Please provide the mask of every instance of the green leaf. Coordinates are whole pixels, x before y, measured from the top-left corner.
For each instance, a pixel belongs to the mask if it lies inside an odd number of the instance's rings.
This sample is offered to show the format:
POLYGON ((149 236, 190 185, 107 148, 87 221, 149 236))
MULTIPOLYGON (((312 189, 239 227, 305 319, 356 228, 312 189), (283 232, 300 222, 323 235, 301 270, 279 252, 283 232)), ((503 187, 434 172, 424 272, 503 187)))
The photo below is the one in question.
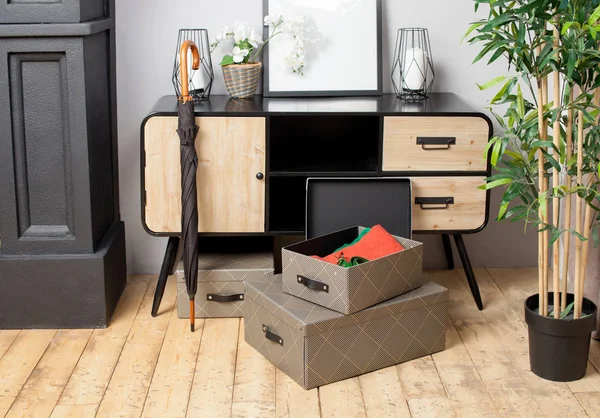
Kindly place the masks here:
POLYGON ((565 318, 569 315, 572 310, 574 306, 574 302, 573 302, 566 306, 566 308, 561 312, 560 317, 560 319, 564 319, 565 318))
POLYGON ((231 55, 225 55, 219 65, 224 66, 234 64, 233 56, 231 55))
POLYGON ((505 203, 501 205, 499 211, 497 220, 502 220, 504 217, 506 213, 508 208, 509 202, 505 202, 505 203))
POLYGON ((521 87, 522 86, 518 85, 517 96, 518 114, 522 119, 525 115, 525 104, 522 92, 521 87))
POLYGON ((500 155, 502 147, 502 143, 501 141, 497 141, 494 145, 492 151, 491 158, 491 162, 492 166, 496 166, 500 157, 500 155))
POLYGON ((564 24, 562 29, 561 34, 564 35, 568 32, 569 28, 575 23, 571 21, 572 22, 566 22, 568 23, 564 24))
POLYGON ((594 25, 600 18, 600 6, 598 6, 591 15, 589 19, 588 20, 588 24, 590 25, 594 25))
POLYGON ((499 76, 481 85, 477 84, 480 90, 485 90, 498 84, 507 79, 507 77, 505 76, 499 76))
POLYGON ((463 42, 465 38, 466 38, 476 29, 486 23, 484 22, 486 21, 480 21, 472 24, 468 30, 463 36, 461 40, 461 44, 463 42))
POLYGON ((482 186, 479 187, 484 190, 488 190, 496 187, 510 183, 513 181, 511 178, 504 178, 506 179, 501 179, 490 182, 482 186))

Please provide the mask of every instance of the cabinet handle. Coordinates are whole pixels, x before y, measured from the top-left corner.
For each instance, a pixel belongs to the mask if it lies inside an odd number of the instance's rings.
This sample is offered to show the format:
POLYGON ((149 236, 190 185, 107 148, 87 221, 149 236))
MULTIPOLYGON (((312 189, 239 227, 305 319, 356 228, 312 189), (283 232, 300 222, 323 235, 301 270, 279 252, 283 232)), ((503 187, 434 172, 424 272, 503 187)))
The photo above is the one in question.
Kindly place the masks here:
POLYGON ((454 197, 415 197, 415 204, 420 205, 421 210, 443 210, 448 209, 449 205, 454 204, 454 197))
POLYGON ((224 295, 212 294, 207 294, 207 301, 214 302, 220 302, 224 303, 231 302, 243 301, 244 299, 244 295, 243 293, 241 294, 224 295))
POLYGON ((278 344, 282 346, 283 348, 283 340, 281 337, 269 330, 267 326, 263 324, 262 329, 265 334, 265 338, 278 344))
POLYGON ((261 172, 260 172, 256 174, 256 178, 259 180, 263 180, 264 176, 265 175, 261 172))
POLYGON ((304 277, 305 276, 298 275, 297 278, 298 283, 299 283, 310 289, 318 291, 322 291, 328 293, 329 291, 329 287, 327 284, 304 277))
POLYGON ((416 142, 417 145, 421 145, 423 150, 443 150, 450 149, 450 146, 456 144, 456 137, 417 137, 416 142))

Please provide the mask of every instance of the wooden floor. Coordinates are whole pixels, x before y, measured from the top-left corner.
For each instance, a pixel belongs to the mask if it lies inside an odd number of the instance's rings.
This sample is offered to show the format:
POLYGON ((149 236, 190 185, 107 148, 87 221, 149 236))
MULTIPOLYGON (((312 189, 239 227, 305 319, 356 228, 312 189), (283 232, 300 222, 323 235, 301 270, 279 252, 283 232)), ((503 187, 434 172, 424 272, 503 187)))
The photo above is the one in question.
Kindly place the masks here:
POLYGON ((170 279, 158 318, 150 317, 150 309, 156 276, 131 276, 112 324, 108 329, 88 330, 44 330, 0 331, 0 417, 190 417, 375 417, 486 417, 490 416, 561 417, 600 416, 600 342, 592 341, 587 375, 583 380, 569 384, 546 382, 529 372, 527 331, 523 321, 522 304, 525 297, 537 291, 537 269, 481 269, 476 271, 485 306, 485 311, 478 311, 471 297, 462 271, 430 271, 431 279, 451 289, 446 350, 437 354, 309 391, 302 389, 243 341, 243 321, 236 319, 199 320, 196 333, 190 333, 188 321, 178 319, 174 307, 176 294, 175 281, 170 279))

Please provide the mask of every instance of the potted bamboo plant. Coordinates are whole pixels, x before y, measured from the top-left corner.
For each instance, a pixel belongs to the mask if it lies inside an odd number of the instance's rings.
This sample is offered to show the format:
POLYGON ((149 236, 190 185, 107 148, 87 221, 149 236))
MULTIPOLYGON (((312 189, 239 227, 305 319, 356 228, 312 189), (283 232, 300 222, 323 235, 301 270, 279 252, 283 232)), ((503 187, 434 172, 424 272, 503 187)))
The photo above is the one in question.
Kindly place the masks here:
POLYGON ((584 284, 589 246, 592 240, 597 246, 599 222, 600 130, 599 124, 600 82, 600 0, 474 0, 476 12, 481 5, 489 8, 488 17, 473 23, 465 35, 470 43, 483 45, 474 62, 487 58, 489 64, 499 59, 507 60, 510 75, 498 77, 480 86, 481 89, 497 88, 497 92, 490 102, 490 109, 503 130, 490 141, 487 153, 496 171, 481 188, 504 188, 503 199, 498 212, 498 220, 524 221, 535 226, 539 234, 538 249, 539 292, 525 300, 525 318, 528 325, 531 370, 540 377, 556 381, 572 381, 582 378, 586 371, 591 332, 595 326, 596 307, 593 302, 583 297, 584 284), (575 255, 569 252, 571 238, 575 241, 575 255), (568 266, 574 264, 574 275, 568 278, 568 266))
POLYGON ((257 60, 264 48, 271 40, 280 35, 286 35, 292 40, 290 53, 285 57, 290 70, 298 75, 302 75, 306 56, 306 46, 315 41, 307 36, 310 31, 310 27, 304 24, 304 20, 299 18, 287 21, 281 15, 273 16, 266 15, 264 19, 264 26, 268 27, 268 37, 264 42, 252 27, 237 21, 233 25, 224 27, 218 35, 210 42, 211 52, 214 52, 221 43, 227 40, 233 40, 233 46, 229 53, 225 54, 219 64, 222 68, 226 89, 232 98, 249 98, 254 96, 262 73, 263 64, 257 60))

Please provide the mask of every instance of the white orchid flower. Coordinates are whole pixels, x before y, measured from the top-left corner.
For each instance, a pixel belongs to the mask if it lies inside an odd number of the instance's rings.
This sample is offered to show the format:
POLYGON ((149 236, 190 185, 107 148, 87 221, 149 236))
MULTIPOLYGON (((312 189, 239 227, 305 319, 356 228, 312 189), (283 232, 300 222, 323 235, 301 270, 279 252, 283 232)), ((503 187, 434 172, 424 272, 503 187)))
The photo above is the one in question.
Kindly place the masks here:
POLYGON ((241 50, 241 55, 244 57, 248 56, 249 52, 250 53, 249 49, 245 48, 241 50))
POLYGON ((248 38, 247 29, 243 24, 240 24, 235 28, 234 33, 234 43, 238 43, 247 39, 248 38))
POLYGON ((249 35, 248 40, 251 45, 255 48, 259 46, 258 45, 262 43, 262 38, 256 34, 256 32, 254 28, 252 28, 249 35))
POLYGON ((248 54, 248 50, 246 49, 243 50, 236 46, 233 49, 232 54, 234 63, 241 63, 244 59, 244 57, 248 54), (242 53, 246 50, 246 54, 242 53))

